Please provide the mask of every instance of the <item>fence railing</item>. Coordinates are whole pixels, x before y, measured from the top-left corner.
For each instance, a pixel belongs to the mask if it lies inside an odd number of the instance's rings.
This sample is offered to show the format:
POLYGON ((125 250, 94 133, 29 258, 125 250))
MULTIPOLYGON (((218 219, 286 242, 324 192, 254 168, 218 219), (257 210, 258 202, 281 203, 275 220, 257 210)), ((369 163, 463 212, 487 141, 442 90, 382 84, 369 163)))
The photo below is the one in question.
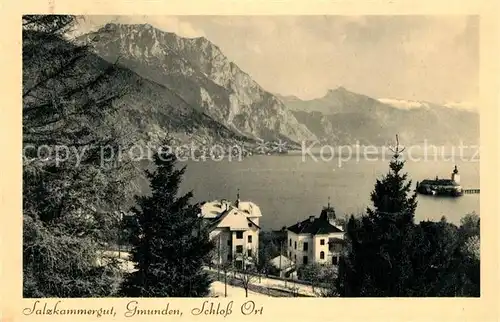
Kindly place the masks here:
MULTIPOLYGON (((248 284, 248 290, 251 291, 267 295, 273 297, 313 297, 313 296, 300 293, 298 290, 294 291, 281 288, 272 287, 252 284, 248 284)), ((208 271, 214 280, 221 282, 225 282, 229 285, 239 287, 244 287, 243 283, 239 279, 234 277, 231 275, 227 276, 226 281, 221 275, 219 279, 216 272, 212 271, 208 271)))
MULTIPOLYGON (((251 275, 257 277, 272 278, 270 279, 282 281, 292 284, 295 283, 303 286, 307 286, 323 288, 327 288, 331 287, 331 284, 327 283, 323 283, 319 282, 315 283, 308 281, 298 279, 288 278, 281 277, 270 274, 264 274, 256 272, 251 272, 245 271, 245 274, 251 275)), ((238 269, 232 269, 227 271, 233 273, 238 273, 238 269)), ((211 268, 209 269, 213 272, 217 272, 217 266, 211 268)), ((223 271, 221 268, 220 272, 223 273, 223 271)))

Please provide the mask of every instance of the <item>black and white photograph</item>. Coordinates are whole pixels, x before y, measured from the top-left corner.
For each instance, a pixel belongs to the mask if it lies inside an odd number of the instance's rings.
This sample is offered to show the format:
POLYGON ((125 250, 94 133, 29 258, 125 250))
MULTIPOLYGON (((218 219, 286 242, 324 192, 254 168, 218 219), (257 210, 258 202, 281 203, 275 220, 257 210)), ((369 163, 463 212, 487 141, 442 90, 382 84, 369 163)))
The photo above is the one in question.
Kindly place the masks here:
POLYGON ((22 15, 22 294, 25 299, 62 298, 315 298, 444 297, 477 298, 481 296, 480 233, 480 15, 74 15, 22 15))

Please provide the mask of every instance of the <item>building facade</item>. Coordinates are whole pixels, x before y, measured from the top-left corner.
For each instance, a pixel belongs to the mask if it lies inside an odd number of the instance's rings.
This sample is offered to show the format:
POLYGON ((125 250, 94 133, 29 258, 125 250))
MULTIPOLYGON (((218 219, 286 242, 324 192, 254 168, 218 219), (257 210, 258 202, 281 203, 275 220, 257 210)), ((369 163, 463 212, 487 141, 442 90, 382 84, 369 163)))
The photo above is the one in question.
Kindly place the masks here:
POLYGON ((296 267, 298 267, 312 263, 338 265, 339 260, 344 242, 344 237, 345 233, 341 227, 335 224, 335 211, 329 206, 324 209, 319 217, 311 216, 307 219, 287 228, 287 256, 295 262, 296 267))
POLYGON ((226 200, 206 202, 201 204, 200 209, 200 217, 204 218, 209 226, 210 230, 210 238, 215 241, 216 247, 212 261, 214 265, 228 264, 237 268, 243 268, 243 265, 248 266, 255 265, 258 259, 259 232, 260 230, 259 222, 262 215, 260 209, 255 203, 247 201, 240 201, 239 196, 235 203, 226 200))

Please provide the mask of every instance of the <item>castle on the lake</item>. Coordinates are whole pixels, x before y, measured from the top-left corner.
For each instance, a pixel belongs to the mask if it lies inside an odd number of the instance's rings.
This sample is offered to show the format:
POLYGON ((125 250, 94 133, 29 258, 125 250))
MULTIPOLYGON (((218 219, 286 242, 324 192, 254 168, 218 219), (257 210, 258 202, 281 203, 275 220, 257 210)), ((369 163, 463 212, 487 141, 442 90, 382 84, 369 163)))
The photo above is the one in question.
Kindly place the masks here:
POLYGON ((460 184, 460 175, 456 164, 450 178, 451 179, 441 179, 436 176, 435 180, 429 179, 423 180, 421 183, 417 182, 416 189, 418 193, 427 195, 450 196, 459 196, 463 195, 463 190, 460 184))

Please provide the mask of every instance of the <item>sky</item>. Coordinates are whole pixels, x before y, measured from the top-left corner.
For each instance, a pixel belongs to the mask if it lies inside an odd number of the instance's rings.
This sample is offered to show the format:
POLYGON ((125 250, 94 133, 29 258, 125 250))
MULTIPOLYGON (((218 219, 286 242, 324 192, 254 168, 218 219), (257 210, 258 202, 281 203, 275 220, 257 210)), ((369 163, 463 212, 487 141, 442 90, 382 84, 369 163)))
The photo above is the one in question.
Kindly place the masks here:
POLYGON ((475 105, 478 100, 479 68, 479 20, 477 16, 86 16, 79 27, 79 33, 92 30, 108 22, 123 23, 148 23, 164 31, 174 32, 183 37, 206 37, 221 49, 223 53, 265 89, 273 93, 284 95, 294 95, 302 99, 311 99, 324 96, 327 90, 342 86, 352 91, 376 98, 415 100, 423 100, 441 104, 458 105, 475 105))

